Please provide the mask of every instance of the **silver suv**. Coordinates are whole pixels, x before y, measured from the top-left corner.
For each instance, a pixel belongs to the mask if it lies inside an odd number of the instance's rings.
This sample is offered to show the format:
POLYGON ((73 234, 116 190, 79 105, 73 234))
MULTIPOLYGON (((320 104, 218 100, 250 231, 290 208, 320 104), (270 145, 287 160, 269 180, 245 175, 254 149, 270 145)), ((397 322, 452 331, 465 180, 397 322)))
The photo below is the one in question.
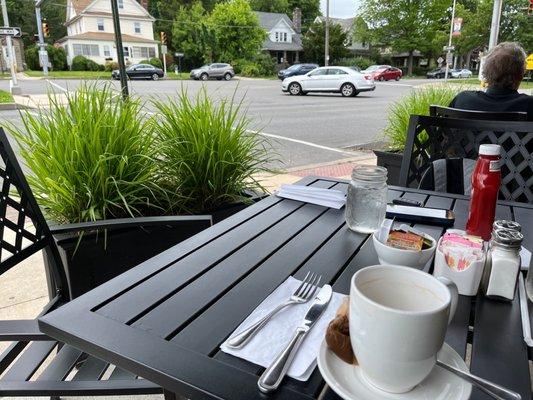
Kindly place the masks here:
POLYGON ((215 78, 219 80, 223 79, 227 81, 231 80, 235 74, 233 67, 231 65, 224 63, 214 63, 206 65, 199 68, 191 70, 190 75, 191 78, 197 80, 207 80, 211 78, 215 78))

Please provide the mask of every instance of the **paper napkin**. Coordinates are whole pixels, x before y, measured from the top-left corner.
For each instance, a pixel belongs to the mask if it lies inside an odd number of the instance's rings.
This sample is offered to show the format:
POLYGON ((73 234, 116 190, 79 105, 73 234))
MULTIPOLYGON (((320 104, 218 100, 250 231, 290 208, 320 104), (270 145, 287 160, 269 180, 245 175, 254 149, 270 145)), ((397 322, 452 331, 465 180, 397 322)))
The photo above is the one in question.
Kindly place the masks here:
POLYGON ((345 194, 341 191, 333 189, 328 189, 297 185, 289 185, 283 184, 276 194, 277 196, 289 199, 296 200, 332 208, 339 209, 345 206, 346 200, 345 194))
MULTIPOLYGON (((303 318, 311 306, 312 300, 306 303, 290 306, 276 315, 241 349, 234 349, 227 346, 225 341, 221 346, 221 351, 233 355, 264 367, 268 367, 285 347, 293 336, 295 330, 301 323, 303 318)), ((306 381, 312 373, 316 364, 316 358, 328 325, 333 318, 345 295, 333 293, 330 303, 320 318, 308 333, 288 371, 289 376, 301 381, 306 381)), ((290 276, 254 310, 230 336, 250 326, 288 298, 302 282, 290 276)))

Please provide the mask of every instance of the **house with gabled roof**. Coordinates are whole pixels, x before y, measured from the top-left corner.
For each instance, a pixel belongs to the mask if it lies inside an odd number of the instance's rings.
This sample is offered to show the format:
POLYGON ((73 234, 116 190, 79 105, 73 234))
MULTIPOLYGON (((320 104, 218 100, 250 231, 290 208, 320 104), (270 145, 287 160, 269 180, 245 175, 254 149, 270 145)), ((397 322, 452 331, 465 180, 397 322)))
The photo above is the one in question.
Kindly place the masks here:
MULTIPOLYGON (((82 55, 100 64, 117 61, 117 55, 112 17, 111 4, 109 0, 68 0, 66 18, 67 35, 56 43, 65 49, 69 66, 75 56, 82 55)), ((127 63, 137 63, 145 59, 159 56, 158 42, 154 40, 153 25, 155 20, 141 4, 135 0, 118 0, 124 56, 127 63)))
POLYGON ((277 60, 278 64, 291 64, 299 62, 299 56, 303 49, 301 39, 301 11, 297 7, 294 11, 292 20, 284 13, 256 12, 258 17, 260 26, 267 32, 267 36, 262 46, 262 51, 267 52, 277 60))
MULTIPOLYGON (((356 39, 354 33, 354 26, 357 17, 344 18, 340 18, 330 17, 329 20, 331 24, 336 24, 340 25, 343 31, 347 36, 347 41, 345 44, 346 48, 352 53, 358 55, 367 55, 370 51, 370 44, 367 42, 361 42, 356 39)), ((324 23, 326 18, 327 17, 321 16, 317 16, 314 21, 316 23, 324 23)))

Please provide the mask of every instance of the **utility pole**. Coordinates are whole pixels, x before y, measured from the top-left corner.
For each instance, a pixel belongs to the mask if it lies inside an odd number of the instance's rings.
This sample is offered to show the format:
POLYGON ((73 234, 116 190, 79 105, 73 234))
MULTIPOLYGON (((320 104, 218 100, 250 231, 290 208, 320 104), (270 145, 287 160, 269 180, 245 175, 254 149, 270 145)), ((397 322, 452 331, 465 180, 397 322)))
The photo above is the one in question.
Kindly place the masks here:
MULTIPOLYGON (((15 67, 15 53, 14 51, 12 37, 8 35, 6 38, 7 55, 9 63, 10 70, 11 76, 10 86, 10 90, 12 94, 20 94, 21 90, 18 84, 15 67)), ((5 27, 9 27, 9 21, 7 9, 6 0, 1 0, 1 4, 4 26, 5 27)))
POLYGON ((324 65, 327 66, 329 65, 329 21, 330 17, 329 16, 329 0, 326 0, 326 10, 325 31, 325 58, 324 65))
POLYGON ((124 52, 121 33, 119 11, 118 7, 117 0, 111 0, 111 4, 113 20, 117 53, 117 57, 119 66, 119 72, 121 87, 122 95, 124 100, 128 100, 129 94, 126 71, 124 60, 124 52))
POLYGON ((503 0, 494 0, 490 35, 489 42, 489 50, 496 46, 498 42, 501 13, 502 11, 503 0))
POLYGON ((46 48, 46 44, 44 40, 44 35, 42 27, 41 6, 44 0, 37 0, 35 4, 35 12, 37 25, 39 44, 39 59, 42 65, 44 75, 47 76, 49 71, 48 70, 48 54, 46 48))
POLYGON ((456 0, 453 0, 452 12, 451 19, 449 37, 447 53, 446 59, 445 80, 445 82, 447 82, 449 73, 449 61, 451 57, 452 51, 452 40, 454 24, 456 5, 456 0))

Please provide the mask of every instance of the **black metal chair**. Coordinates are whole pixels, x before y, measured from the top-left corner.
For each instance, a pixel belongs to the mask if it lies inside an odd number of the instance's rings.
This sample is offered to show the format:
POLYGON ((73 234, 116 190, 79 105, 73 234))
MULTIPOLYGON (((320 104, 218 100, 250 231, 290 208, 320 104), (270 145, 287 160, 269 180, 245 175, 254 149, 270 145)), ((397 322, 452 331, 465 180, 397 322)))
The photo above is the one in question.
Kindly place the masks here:
POLYGON ((533 203, 533 122, 523 121, 498 121, 457 119, 411 115, 400 175, 400 185, 408 187, 418 187, 426 171, 434 160, 453 158, 460 158, 477 159, 479 145, 486 143, 498 144, 502 146, 502 181, 500 191, 500 199, 528 203, 533 203))
MULTIPOLYGON (((129 372, 47 337, 38 330, 37 320, 0 321, 0 341, 12 342, 0 356, 0 396, 51 396, 55 399, 62 395, 77 396, 156 394, 163 393, 162 389, 156 385, 129 372)), ((53 289, 53 298, 44 308, 39 317, 69 301, 68 281, 51 231, 34 197, 3 129, 0 128, 0 179, 1 187, 0 212, 0 274, 4 273, 32 255, 42 250, 46 252, 49 261, 46 265, 48 283, 53 289), (15 237, 14 242, 5 236, 9 229, 15 237), (26 223, 31 221, 33 229, 26 223)), ((90 231, 97 229, 105 229, 124 228, 124 224, 139 227, 158 224, 179 226, 183 221, 190 223, 190 217, 150 217, 116 221, 100 221, 96 224, 74 224, 70 226, 62 226, 57 231, 66 232, 90 231)), ((198 216, 198 220, 207 227, 211 225, 210 217, 198 216)))
POLYGON ((430 110, 430 116, 439 117, 465 119, 484 120, 507 121, 528 121, 528 116, 527 112, 502 112, 482 111, 478 111, 459 109, 435 105, 430 105, 429 112, 430 110))

